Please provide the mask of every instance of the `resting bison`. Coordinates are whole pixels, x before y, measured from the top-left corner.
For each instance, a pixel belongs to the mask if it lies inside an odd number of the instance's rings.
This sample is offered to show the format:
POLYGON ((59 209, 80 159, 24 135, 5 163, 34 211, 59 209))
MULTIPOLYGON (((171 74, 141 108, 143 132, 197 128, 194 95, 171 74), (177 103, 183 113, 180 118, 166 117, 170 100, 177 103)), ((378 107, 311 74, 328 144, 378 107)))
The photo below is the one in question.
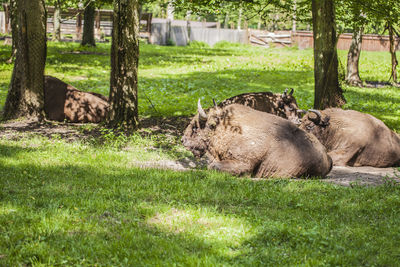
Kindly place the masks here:
POLYGON ((300 128, 315 135, 326 148, 333 161, 334 165, 343 166, 366 166, 381 167, 400 166, 400 138, 393 132, 381 121, 371 115, 362 113, 352 110, 345 110, 333 108, 321 111, 311 110, 304 116, 300 128))
POLYGON ((186 129, 182 138, 183 145, 190 150, 195 156, 200 157, 207 153, 211 162, 209 168, 225 171, 238 175, 247 174, 257 177, 289 177, 312 176, 324 176, 331 170, 332 161, 319 141, 312 135, 305 132, 289 121, 271 114, 260 112, 243 105, 234 104, 223 107, 212 107, 207 115, 198 101, 198 112, 186 129))
POLYGON ((70 85, 69 85, 54 77, 49 76, 45 76, 44 99, 44 109, 49 120, 63 121, 67 120, 71 122, 94 122, 96 123, 101 121, 105 118, 109 105, 105 96, 90 92, 82 92, 70 85))
POLYGON ((269 113, 288 119, 296 124, 300 124, 301 120, 301 115, 304 111, 298 109, 297 103, 293 95, 294 89, 287 93, 288 89, 286 89, 283 94, 275 94, 271 92, 266 92, 246 93, 232 97, 221 102, 218 106, 223 107, 232 104, 240 104, 251 107, 253 109, 269 113))

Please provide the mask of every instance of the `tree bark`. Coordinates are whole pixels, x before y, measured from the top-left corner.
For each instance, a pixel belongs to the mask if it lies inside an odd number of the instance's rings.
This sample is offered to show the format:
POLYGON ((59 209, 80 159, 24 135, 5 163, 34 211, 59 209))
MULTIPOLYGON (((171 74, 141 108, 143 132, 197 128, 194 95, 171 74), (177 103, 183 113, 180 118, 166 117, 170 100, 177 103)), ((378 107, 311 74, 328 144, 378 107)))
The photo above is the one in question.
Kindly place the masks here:
POLYGON ((44 85, 44 72, 46 56, 46 14, 45 5, 43 0, 17 0, 18 26, 18 38, 16 58, 5 105, 4 114, 4 119, 12 119, 24 116, 32 119, 39 120, 44 117, 43 107, 44 99, 43 87, 44 85))
POLYGON ((394 83, 397 83, 397 72, 396 70, 398 63, 396 55, 395 32, 394 34, 394 32, 393 25, 390 23, 388 23, 388 27, 390 44, 391 63, 392 67, 391 72, 391 78, 393 79, 394 83))
POLYGON ((96 46, 95 39, 94 31, 95 13, 95 2, 90 0, 88 1, 90 1, 84 10, 84 18, 83 33, 81 45, 94 46, 96 46))
POLYGON ((137 95, 139 47, 139 16, 138 12, 139 4, 139 0, 115 0, 114 5, 113 28, 111 54, 111 67, 110 90, 109 98, 110 104, 107 121, 109 126, 113 127, 120 126, 128 130, 135 129, 138 124, 138 100, 137 95))
POLYGON ((362 39, 363 27, 354 27, 353 31, 352 42, 348 52, 347 59, 347 66, 346 81, 349 85, 358 86, 362 86, 362 81, 359 75, 359 62, 361 51, 362 39))
POLYGON ((319 109, 324 109, 330 107, 336 107, 341 106, 346 103, 342 90, 339 85, 338 74, 338 61, 336 45, 337 43, 337 39, 335 27, 335 23, 334 0, 312 0, 312 7, 313 28, 314 46, 314 71, 315 85, 314 108, 319 109))
POLYGON ((61 39, 61 9, 60 2, 58 1, 55 2, 55 7, 53 19, 53 33, 52 40, 55 41, 60 41, 61 39))

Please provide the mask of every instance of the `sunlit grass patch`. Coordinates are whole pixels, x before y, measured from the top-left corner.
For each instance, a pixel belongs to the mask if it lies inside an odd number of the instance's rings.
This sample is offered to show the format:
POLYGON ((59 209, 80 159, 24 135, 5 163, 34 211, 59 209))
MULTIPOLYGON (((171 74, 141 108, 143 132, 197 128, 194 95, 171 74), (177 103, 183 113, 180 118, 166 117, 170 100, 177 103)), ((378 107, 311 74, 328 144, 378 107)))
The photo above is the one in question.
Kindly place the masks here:
POLYGON ((243 243, 246 240, 252 237, 255 229, 248 222, 242 218, 238 218, 228 215, 219 214, 217 211, 210 208, 202 208, 194 209, 189 207, 181 208, 168 207, 163 209, 161 212, 157 212, 154 216, 147 219, 147 223, 163 231, 171 232, 177 234, 181 233, 205 240, 207 242, 216 242, 229 247, 231 246, 236 247, 243 243))

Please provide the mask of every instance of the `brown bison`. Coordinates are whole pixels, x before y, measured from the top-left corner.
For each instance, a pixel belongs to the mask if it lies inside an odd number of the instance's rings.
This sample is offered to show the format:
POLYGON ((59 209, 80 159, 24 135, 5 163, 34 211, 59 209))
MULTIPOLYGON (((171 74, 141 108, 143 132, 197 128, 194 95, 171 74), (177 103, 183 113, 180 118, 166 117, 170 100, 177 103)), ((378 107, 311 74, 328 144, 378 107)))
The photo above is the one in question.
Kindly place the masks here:
POLYGON ((400 138, 381 121, 371 115, 352 110, 344 110, 336 108, 332 108, 321 111, 310 110, 304 117, 300 128, 315 135, 326 148, 333 161, 334 165, 341 166, 362 166, 383 167, 400 166, 400 138))
POLYGON ((211 162, 208 168, 229 172, 236 175, 247 174, 257 177, 289 177, 312 176, 325 176, 331 169, 332 163, 323 146, 314 136, 305 132, 289 121, 274 115, 255 110, 243 105, 234 104, 223 107, 216 106, 210 109, 207 115, 198 101, 198 111, 185 131, 182 139, 183 145, 191 151, 195 156, 200 157, 206 154, 211 162))
POLYGON ((305 112, 299 109, 296 101, 293 95, 294 89, 292 89, 288 94, 288 88, 281 94, 275 94, 271 92, 264 92, 246 93, 235 96, 227 99, 221 102, 218 106, 223 107, 232 104, 241 104, 252 108, 259 111, 265 112, 276 115, 289 120, 296 124, 301 124, 301 115, 305 112))
POLYGON ((67 120, 71 122, 92 122, 97 123, 101 121, 105 118, 109 105, 106 97, 92 92, 83 92, 73 87, 54 77, 49 76, 45 76, 44 99, 44 109, 47 116, 50 120, 62 121, 67 120))

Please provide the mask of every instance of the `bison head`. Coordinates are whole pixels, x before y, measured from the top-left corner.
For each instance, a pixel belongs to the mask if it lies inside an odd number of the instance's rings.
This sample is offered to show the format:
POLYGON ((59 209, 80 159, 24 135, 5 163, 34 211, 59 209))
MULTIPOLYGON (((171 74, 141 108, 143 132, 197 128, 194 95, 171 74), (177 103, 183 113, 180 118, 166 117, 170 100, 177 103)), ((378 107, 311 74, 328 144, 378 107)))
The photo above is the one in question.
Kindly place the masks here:
POLYGON ((330 116, 324 114, 317 110, 312 109, 311 108, 303 118, 301 123, 300 128, 308 132, 312 133, 318 137, 320 136, 322 131, 330 124, 330 116))
POLYGON ((214 107, 209 110, 207 114, 202 107, 199 98, 198 103, 198 113, 194 117, 184 132, 182 139, 183 145, 193 153, 196 157, 200 157, 204 155, 209 145, 209 138, 215 129, 219 121, 220 114, 223 110, 214 104, 214 107))
POLYGON ((278 110, 285 115, 280 117, 285 117, 290 121, 298 125, 301 123, 301 116, 306 112, 300 109, 299 109, 296 101, 293 95, 294 90, 292 87, 290 92, 288 94, 288 88, 286 88, 282 95, 278 98, 276 103, 278 110))

